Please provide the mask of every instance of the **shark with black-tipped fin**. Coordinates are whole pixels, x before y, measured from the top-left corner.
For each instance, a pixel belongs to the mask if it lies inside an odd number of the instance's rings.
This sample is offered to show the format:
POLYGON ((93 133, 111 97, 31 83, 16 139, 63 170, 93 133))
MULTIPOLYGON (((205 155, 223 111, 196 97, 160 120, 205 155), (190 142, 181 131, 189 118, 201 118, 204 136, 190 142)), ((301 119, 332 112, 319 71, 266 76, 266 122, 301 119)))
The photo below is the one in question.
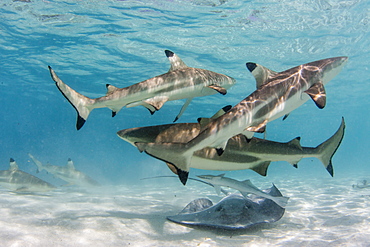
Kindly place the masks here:
POLYGON ((124 88, 118 88, 108 84, 106 86, 108 91, 106 95, 102 97, 93 99, 87 97, 77 92, 71 88, 61 80, 50 66, 49 67, 52 79, 56 82, 56 85, 60 91, 76 110, 78 114, 76 127, 78 131, 84 124, 93 109, 107 107, 112 110, 112 117, 124 107, 132 107, 141 105, 147 108, 152 114, 157 111, 168 101, 183 99, 187 99, 180 112, 176 117, 174 122, 181 116, 194 97, 198 97, 216 94, 217 92, 223 95, 227 94, 227 89, 235 84, 236 80, 228 76, 203 69, 188 67, 176 54, 168 50, 164 51, 171 64, 170 70, 166 73, 124 88))
POLYGON ((8 170, 0 170, 0 185, 4 187, 13 191, 20 192, 43 192, 53 190, 57 188, 55 186, 41 179, 30 174, 20 170, 16 162, 13 158, 10 158, 10 166, 8 170))
POLYGON ((38 169, 38 172, 45 170, 49 173, 50 173, 56 177, 68 182, 68 185, 75 185, 83 187, 100 186, 100 184, 96 181, 87 175, 80 171, 76 169, 75 168, 72 160, 70 159, 69 158, 66 166, 57 166, 48 164, 44 165, 32 155, 28 154, 29 156, 36 165, 38 169))
MULTIPOLYGON (((316 147, 306 147, 301 145, 300 141, 300 137, 295 138, 288 142, 276 142, 254 137, 248 141, 242 134, 230 138, 225 149, 223 154, 219 156, 214 148, 207 147, 198 151, 194 152, 190 166, 197 169, 226 171, 250 169, 265 177, 271 162, 278 161, 286 161, 298 169, 298 162, 304 158, 314 157, 320 160, 331 176, 335 175, 332 162, 332 158, 339 147, 343 139, 345 131, 345 122, 343 117, 342 121, 337 131, 328 139, 316 147)), ((136 142, 147 143, 166 143, 170 142, 177 143, 186 143, 198 135, 202 127, 202 122, 206 122, 221 115, 230 108, 224 107, 210 119, 203 118, 199 119, 200 123, 180 123, 152 126, 131 128, 118 131, 117 135, 124 140, 135 146, 136 142)), ((172 164, 166 163, 171 171, 177 174, 177 170, 172 164)))
POLYGON ((148 154, 154 157, 172 165, 177 171, 178 176, 183 184, 186 184, 187 179, 193 156, 195 152, 204 148, 209 147, 216 148, 218 154, 221 156, 230 138, 239 134, 243 134, 249 139, 252 137, 254 132, 264 132, 267 123, 288 114, 311 98, 320 109, 324 108, 326 103, 326 94, 324 85, 339 73, 349 58, 344 56, 330 58, 304 64, 278 73, 264 67, 255 63, 247 63, 246 66, 255 78, 257 83, 257 89, 243 100, 221 116, 211 121, 203 127, 200 133, 192 139, 186 143, 135 143, 140 151, 144 151, 148 154))

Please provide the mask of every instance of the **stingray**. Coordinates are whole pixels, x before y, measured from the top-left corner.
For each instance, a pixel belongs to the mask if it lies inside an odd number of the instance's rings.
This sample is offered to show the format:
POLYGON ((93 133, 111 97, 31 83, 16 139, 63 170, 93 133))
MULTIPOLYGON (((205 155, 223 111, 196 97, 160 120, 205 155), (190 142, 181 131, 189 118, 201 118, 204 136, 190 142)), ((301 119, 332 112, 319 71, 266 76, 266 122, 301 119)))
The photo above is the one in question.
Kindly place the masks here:
MULTIPOLYGON (((201 198, 191 201, 179 214, 172 216, 168 216, 167 219, 173 222, 185 225, 209 227, 214 228, 230 230, 245 229, 258 224, 275 222, 282 218, 285 211, 285 209, 281 207, 271 200, 269 199, 257 196, 252 196, 248 198, 236 194, 232 194, 225 197, 216 204, 213 205, 212 201, 206 198, 201 198)), ((274 184, 270 189, 264 190, 264 192, 274 196, 283 196, 274 184)))

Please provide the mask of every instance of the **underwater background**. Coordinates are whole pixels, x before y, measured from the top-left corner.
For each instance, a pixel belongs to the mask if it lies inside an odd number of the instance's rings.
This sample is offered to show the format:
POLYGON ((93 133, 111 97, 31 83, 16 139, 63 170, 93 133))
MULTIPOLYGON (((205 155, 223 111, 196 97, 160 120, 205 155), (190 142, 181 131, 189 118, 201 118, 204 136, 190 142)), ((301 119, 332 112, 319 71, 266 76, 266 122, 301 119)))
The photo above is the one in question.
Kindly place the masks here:
MULTIPOLYGON (((287 142, 300 135, 302 146, 316 146, 331 136, 338 129, 343 115, 346 122, 345 137, 333 158, 334 178, 330 176, 318 159, 310 158, 299 161, 298 170, 286 162, 272 162, 265 178, 250 170, 226 172, 229 177, 252 180, 254 184, 264 188, 270 187, 272 182, 286 195, 291 198, 296 213, 308 208, 293 202, 303 196, 308 203, 322 192, 328 198, 333 192, 320 190, 333 187, 337 196, 332 198, 340 203, 361 198, 361 217, 345 206, 339 217, 334 213, 331 218, 352 217, 342 227, 358 233, 355 238, 344 238, 350 231, 327 239, 322 235, 305 232, 308 222, 299 222, 301 228, 293 226, 297 238, 278 243, 278 239, 288 236, 290 223, 299 215, 289 214, 289 204, 286 210, 285 225, 268 241, 258 233, 266 229, 254 229, 252 235, 247 231, 238 235, 238 242, 228 242, 225 236, 221 242, 217 242, 218 233, 211 232, 209 246, 276 244, 287 246, 302 243, 309 245, 308 239, 325 239, 316 245, 341 244, 352 246, 366 246, 366 239, 370 237, 368 205, 370 192, 354 191, 352 187, 358 180, 370 178, 369 153, 369 103, 370 90, 369 77, 370 47, 370 2, 362 0, 252 1, 225 0, 77 1, 29 0, 2 0, 0 4, 0 99, 0 152, 1 170, 8 170, 9 158, 14 158, 22 170, 58 186, 66 183, 44 172, 37 173, 27 154, 31 154, 44 163, 63 166, 71 157, 76 168, 109 187, 91 202, 97 207, 103 200, 132 193, 139 195, 150 190, 167 195, 166 208, 160 208, 161 200, 157 198, 157 214, 161 211, 165 217, 159 217, 164 223, 167 210, 176 213, 192 199, 199 197, 193 190, 191 182, 185 187, 176 179, 139 180, 146 177, 172 174, 164 163, 140 152, 134 147, 117 136, 116 132, 122 129, 172 123, 185 100, 169 101, 153 116, 143 107, 123 108, 113 119, 108 108, 94 110, 82 129, 77 132, 75 125, 77 113, 59 91, 50 77, 49 64, 64 82, 80 93, 93 98, 105 95, 107 83, 122 88, 167 72, 170 66, 164 53, 166 49, 173 51, 190 67, 202 68, 231 76, 238 81, 224 96, 219 94, 194 99, 178 122, 195 122, 198 117, 209 117, 226 105, 235 105, 256 89, 255 80, 245 66, 245 62, 254 62, 276 71, 282 71, 301 64, 330 57, 348 56, 349 60, 341 72, 326 85, 327 103, 325 109, 320 109, 310 100, 290 114, 286 120, 277 119, 267 125, 266 139, 274 141, 287 142), (174 208, 169 206, 175 192, 189 196, 174 208)), ((47 237, 49 233, 28 240, 2 231, 1 235, 6 245, 25 246, 55 244, 47 237)), ((167 246, 179 244, 183 231, 176 232, 176 239, 164 230, 149 234, 162 237, 148 238, 137 246, 160 245, 167 241, 167 246)), ((73 237, 56 244, 69 245, 74 243, 103 245, 108 233, 107 225, 100 239, 91 239, 87 233, 83 242, 73 242, 73 237)), ((66 204, 70 198, 86 197, 73 190, 72 194, 49 198, 48 203, 55 205, 66 204)), ((3 230, 13 215, 8 211, 13 205, 11 197, 4 190, 3 195, 9 201, 1 206, 8 219, 1 222, 3 230)), ((134 244, 139 235, 125 238, 117 235, 109 245, 134 244)), ((200 239, 209 234, 198 229, 192 229, 196 234, 192 242, 182 242, 189 245, 199 244, 200 239)), ((219 174, 224 172, 191 169, 190 177, 200 174, 219 174)), ((67 211, 61 225, 73 230, 75 225, 70 225, 67 211)), ((142 212, 145 203, 133 200, 131 206, 142 212)), ((30 224, 26 228, 14 226, 14 231, 25 233, 34 227, 30 224)), ((341 226, 342 220, 325 223, 324 228, 341 226)), ((27 210, 27 203, 17 207, 17 212, 27 210)), ((315 205, 311 205, 309 212, 314 214, 315 205)), ((120 224, 126 224, 120 214, 120 224)), ((309 219, 303 213, 299 219, 309 219)))

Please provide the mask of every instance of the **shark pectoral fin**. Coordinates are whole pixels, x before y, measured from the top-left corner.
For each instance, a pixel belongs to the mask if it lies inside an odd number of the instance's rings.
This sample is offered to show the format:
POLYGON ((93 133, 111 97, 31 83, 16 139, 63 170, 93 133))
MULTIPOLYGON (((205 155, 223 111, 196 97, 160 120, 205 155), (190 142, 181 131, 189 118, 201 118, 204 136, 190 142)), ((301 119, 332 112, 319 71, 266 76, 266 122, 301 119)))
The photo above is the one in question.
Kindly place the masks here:
POLYGON ((171 66, 169 70, 169 72, 186 68, 188 68, 188 67, 176 54, 171 51, 167 50, 165 50, 165 53, 170 62, 171 66))
POLYGON ((265 120, 261 123, 256 126, 251 126, 245 129, 245 130, 255 132, 261 133, 265 132, 266 128, 266 125, 268 121, 267 119, 265 120))
POLYGON ((266 176, 267 174, 267 170, 270 164, 270 161, 267 161, 263 162, 256 166, 250 169, 252 170, 263 176, 266 176))
POLYGON ((156 109, 154 110, 159 110, 164 104, 164 103, 168 101, 169 97, 167 96, 155 96, 155 97, 144 100, 144 102, 154 107, 156 109))
POLYGON ((277 72, 271 70, 261 65, 255 63, 249 62, 245 64, 246 65, 248 69, 252 74, 255 78, 256 82, 256 87, 259 88, 266 84, 269 80, 271 78, 277 74, 277 72))
POLYGON ((310 96, 317 106, 317 107, 321 109, 325 107, 326 101, 326 94, 324 86, 321 82, 319 82, 314 84, 304 92, 306 93, 310 96))
POLYGON ((188 106, 191 102, 193 98, 188 98, 182 107, 179 113, 176 117, 174 121, 172 122, 176 122, 182 115, 188 106))
POLYGON ((191 159, 193 154, 186 153, 187 148, 185 143, 151 143, 135 142, 135 144, 141 153, 144 151, 149 155, 172 165, 172 166, 176 168, 177 175, 178 175, 181 182, 185 185, 187 181, 190 167, 191 159))
POLYGON ((171 171, 175 174, 178 175, 178 171, 177 170, 179 169, 175 168, 177 167, 172 164, 168 162, 166 162, 166 164, 171 171))
POLYGON ((215 90, 219 93, 223 95, 225 95, 227 92, 228 91, 224 88, 220 86, 213 84, 208 86, 206 87, 208 87, 215 90))
POLYGON ((143 101, 135 101, 137 102, 133 102, 126 105, 127 108, 129 108, 141 105, 148 109, 150 111, 151 115, 153 115, 157 109, 151 105, 143 101))

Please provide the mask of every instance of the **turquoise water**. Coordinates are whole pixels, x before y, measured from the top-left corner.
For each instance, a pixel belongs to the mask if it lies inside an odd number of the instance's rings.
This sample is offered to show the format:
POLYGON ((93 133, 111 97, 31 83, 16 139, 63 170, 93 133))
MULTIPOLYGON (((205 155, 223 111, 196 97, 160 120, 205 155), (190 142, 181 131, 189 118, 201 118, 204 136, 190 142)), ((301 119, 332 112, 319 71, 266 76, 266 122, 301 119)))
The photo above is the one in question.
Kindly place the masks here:
MULTIPOLYGON (((329 182, 342 177, 369 175, 369 113, 370 7, 369 2, 358 0, 336 1, 289 1, 186 0, 142 1, 77 1, 5 0, 0 3, 0 89, 1 93, 0 124, 0 150, 1 170, 7 169, 9 158, 14 158, 22 170, 38 176, 53 184, 60 185, 65 183, 45 173, 36 174, 36 168, 30 161, 27 153, 31 153, 43 162, 49 162, 55 165, 66 165, 68 157, 73 160, 77 168, 105 185, 141 185, 140 178, 156 175, 172 175, 163 163, 143 153, 116 136, 118 130, 135 127, 172 123, 185 100, 167 102, 162 109, 151 116, 144 107, 124 108, 113 119, 108 108, 94 110, 83 128, 77 132, 75 127, 76 115, 75 111, 60 93, 51 78, 47 66, 50 65, 67 84, 79 92, 91 97, 100 97, 106 93, 105 84, 109 83, 118 87, 125 87, 168 71, 169 64, 163 50, 168 49, 176 53, 188 66, 207 69, 234 77, 238 82, 225 96, 215 95, 194 99, 178 122, 195 122, 198 117, 208 117, 225 105, 234 105, 255 90, 255 81, 245 66, 245 62, 256 62, 276 71, 281 71, 305 63, 334 56, 349 56, 349 61, 340 73, 326 86, 327 106, 320 111, 311 100, 290 114, 286 121, 276 120, 267 125, 267 139, 284 142, 301 135, 303 146, 316 146, 337 131, 343 115, 346 121, 346 133, 342 144, 333 158, 335 177, 331 178, 318 159, 305 159, 300 162, 298 170, 283 162, 272 163, 268 175, 283 184, 284 176, 305 176, 329 182)), ((246 176, 261 182, 265 180, 250 170, 229 172, 228 176, 246 176)), ((191 176, 205 171, 191 169, 191 176)), ((180 181, 173 189, 183 189, 180 181)))

